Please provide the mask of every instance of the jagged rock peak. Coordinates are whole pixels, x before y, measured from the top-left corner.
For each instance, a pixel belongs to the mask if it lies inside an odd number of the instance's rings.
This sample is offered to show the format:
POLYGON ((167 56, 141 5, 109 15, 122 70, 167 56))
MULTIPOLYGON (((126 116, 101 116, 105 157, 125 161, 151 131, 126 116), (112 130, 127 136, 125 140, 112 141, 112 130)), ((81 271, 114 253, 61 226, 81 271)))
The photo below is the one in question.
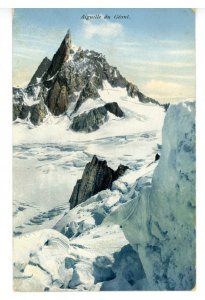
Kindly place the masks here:
POLYGON ((77 181, 69 201, 70 205, 70 209, 72 209, 79 204, 85 201, 92 196, 103 190, 110 189, 112 185, 113 181, 117 179, 124 174, 124 172, 129 168, 126 166, 120 165, 116 171, 107 166, 107 160, 102 160, 98 159, 96 155, 94 155, 91 162, 86 165, 81 179, 77 181))
POLYGON ((71 48, 72 44, 71 33, 70 29, 68 29, 67 33, 64 39, 65 41, 65 43, 68 48, 71 48))
POLYGON ((69 56, 71 52, 72 45, 71 34, 70 30, 68 30, 60 46, 57 51, 54 55, 50 66, 47 73, 44 77, 44 80, 46 80, 55 75, 58 70, 60 70, 61 67, 63 63, 69 59, 69 56))
POLYGON ((31 79, 28 85, 28 86, 37 84, 39 83, 38 79, 42 79, 40 78, 47 72, 49 67, 50 67, 51 62, 46 56, 41 62, 31 79))

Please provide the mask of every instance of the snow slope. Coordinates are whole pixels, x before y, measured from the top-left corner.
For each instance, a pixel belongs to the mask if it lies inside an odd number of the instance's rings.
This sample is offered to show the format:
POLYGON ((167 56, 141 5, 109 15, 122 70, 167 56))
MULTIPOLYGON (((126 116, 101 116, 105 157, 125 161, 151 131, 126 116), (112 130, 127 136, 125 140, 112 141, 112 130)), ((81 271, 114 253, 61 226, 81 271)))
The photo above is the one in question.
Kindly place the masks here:
MULTIPOLYGON (((22 291, 67 290, 136 290, 146 286, 146 278, 137 253, 130 247, 119 226, 104 225, 103 221, 106 216, 138 193, 133 185, 138 178, 138 188, 145 184, 149 185, 156 163, 149 165, 153 160, 160 144, 161 130, 164 114, 162 108, 151 105, 138 105, 137 99, 123 98, 124 91, 117 97, 126 112, 126 119, 112 118, 97 131, 89 134, 75 133, 69 130, 69 119, 65 117, 55 117, 49 116, 41 126, 33 127, 22 122, 14 124, 14 159, 13 163, 14 181, 14 231, 16 236, 14 240, 14 289, 22 291), (131 168, 125 175, 113 183, 112 191, 103 191, 69 212, 68 205, 68 200, 77 179, 81 177, 84 167, 91 159, 94 154, 108 161, 108 165, 116 169, 121 162, 127 165, 131 168), (158 119, 156 123, 154 113, 158 113, 158 119), (139 179, 144 175, 143 179, 139 179)), ((89 100, 86 106, 89 110, 89 100)))
POLYGON ((99 130, 91 133, 77 133, 69 129, 72 120, 65 116, 56 117, 49 114, 40 126, 34 126, 24 121, 18 120, 14 122, 13 131, 13 179, 14 219, 14 228, 15 234, 29 232, 34 230, 46 228, 53 225, 63 214, 77 179, 81 178, 85 166, 91 159, 95 153, 99 158, 107 160, 109 166, 115 169, 122 163, 130 167, 132 171, 138 170, 153 161, 155 155, 158 150, 158 146, 161 142, 161 130, 165 113, 162 108, 153 104, 143 104, 139 102, 137 98, 128 97, 125 89, 113 88, 106 82, 104 82, 104 89, 100 91, 101 95, 100 99, 93 100, 89 99, 79 108, 83 111, 102 105, 111 99, 119 103, 125 113, 125 118, 120 118, 114 117, 109 113, 109 121, 103 124, 99 130))
MULTIPOLYGON (((45 222, 44 226, 54 229, 43 229, 34 231, 27 226, 27 230, 31 232, 14 237, 14 289, 22 291, 77 291, 89 290, 93 291, 102 290, 189 290, 193 288, 195 283, 195 144, 195 116, 193 103, 187 102, 171 106, 168 110, 163 128, 163 146, 160 160, 153 163, 153 151, 151 147, 149 154, 145 153, 144 160, 133 162, 134 154, 130 151, 129 143, 133 143, 132 139, 127 143, 129 156, 124 158, 130 163, 131 169, 126 171, 125 175, 113 183, 111 190, 102 191, 76 207, 72 210, 64 210, 54 226, 45 222)), ((121 142, 123 141, 121 137, 109 138, 107 142, 120 148, 121 142)), ((106 146, 100 154, 109 156, 113 153, 106 146)), ((158 139, 151 140, 149 136, 148 147, 155 145, 158 139)), ((101 141, 106 142, 105 138, 93 141, 96 143, 101 141)), ((126 154, 121 151, 122 157, 126 154)), ((146 143, 142 138, 141 143, 146 143)), ((61 146, 63 150, 65 146, 61 146)))
POLYGON ((24 121, 18 119, 14 124, 13 133, 13 144, 16 145, 23 143, 57 143, 66 144, 71 141, 75 142, 84 141, 89 141, 94 139, 105 138, 115 136, 136 134, 143 133, 147 131, 159 131, 160 135, 164 117, 164 109, 161 107, 151 103, 146 104, 139 102, 137 97, 133 98, 129 97, 125 88, 112 88, 107 81, 104 81, 104 86, 102 90, 98 90, 101 97, 95 100, 88 99, 82 106, 80 109, 80 113, 87 111, 92 108, 96 108, 108 102, 117 102, 125 114, 125 118, 121 119, 117 118, 113 118, 106 123, 102 125, 100 129, 94 132, 88 133, 77 133, 69 130, 72 118, 70 119, 66 116, 62 117, 62 116, 57 117, 50 115, 48 115, 44 122, 39 126, 32 126, 26 125, 24 121))

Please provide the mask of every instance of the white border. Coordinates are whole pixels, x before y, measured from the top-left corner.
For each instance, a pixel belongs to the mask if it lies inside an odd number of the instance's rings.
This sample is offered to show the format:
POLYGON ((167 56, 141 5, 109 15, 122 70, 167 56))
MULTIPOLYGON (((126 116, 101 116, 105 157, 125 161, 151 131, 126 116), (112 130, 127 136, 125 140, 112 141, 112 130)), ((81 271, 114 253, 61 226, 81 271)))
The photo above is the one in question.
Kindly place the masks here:
POLYGON ((11 57, 11 50, 12 44, 11 40, 12 36, 11 25, 11 9, 0 9, 0 26, 1 30, 0 55, 0 124, 0 238, 1 242, 0 251, 1 264, 0 271, 0 280, 2 288, 0 288, 0 294, 11 289, 12 259, 11 261, 12 254, 12 250, 11 246, 12 242, 12 225, 11 227, 12 219, 12 186, 11 182, 12 166, 12 131, 11 126, 12 122, 11 105, 12 66, 11 57))
MULTIPOLYGON (((1 285, 0 290, 1 299, 36 299, 36 297, 42 299, 49 298, 53 299, 57 297, 63 299, 70 297, 72 300, 84 298, 93 299, 97 297, 100 299, 108 298, 112 299, 116 297, 124 300, 125 296, 131 299, 139 298, 140 300, 152 298, 154 300, 167 299, 167 300, 175 298, 175 300, 182 299, 205 299, 205 285, 204 280, 205 276, 204 267, 205 246, 204 237, 205 225, 204 223, 205 215, 204 203, 205 203, 203 186, 205 185, 204 180, 205 159, 204 158, 205 151, 204 147, 205 131, 204 121, 205 117, 205 62, 204 58, 205 52, 204 34, 205 22, 205 10, 198 10, 196 15, 197 17, 196 27, 197 37, 197 132, 197 289, 193 292, 121 292, 102 292, 96 293, 92 292, 61 293, 16 293, 12 292, 12 262, 11 234, 12 230, 11 225, 11 160, 12 139, 11 120, 11 21, 11 9, 4 10, 0 9, 0 25, 1 31, 0 54, 0 158, 0 252, 1 259, 0 280, 1 285)), ((53 7, 86 7, 97 7, 165 7, 165 2, 167 7, 205 7, 204 0, 196 1, 183 0, 177 1, 142 1, 134 5, 133 1, 127 0, 119 3, 108 4, 106 0, 102 3, 95 1, 66 1, 38 0, 34 1, 28 0, 17 1, 1 0, 0 7, 48 7, 48 3, 53 7)))
POLYGON ((179 0, 181 1, 175 0, 144 0, 142 1, 138 0, 132 1, 134 0, 121 0, 115 1, 103 0, 105 1, 99 0, 85 0, 87 1, 79 0, 22 0, 1 0, 0 7, 5 8, 17 7, 21 8, 28 7, 32 8, 36 7, 37 8, 50 7, 57 8, 62 7, 60 8, 68 7, 72 8, 81 7, 90 8, 94 7, 103 8, 116 8, 114 7, 123 8, 135 7, 142 8, 158 8, 162 7, 173 8, 185 8, 194 7, 201 8, 205 7, 205 0, 179 0))
POLYGON ((205 276, 205 270, 204 266, 205 258, 205 235, 204 231, 205 227, 204 225, 205 218, 204 214, 205 210, 204 186, 205 160, 204 153, 205 155, 205 133, 204 135, 205 127, 205 75, 205 61, 204 57, 205 49, 204 35, 205 21, 205 9, 198 9, 196 15, 196 79, 197 77, 196 86, 197 112, 196 118, 197 140, 196 138, 197 162, 197 182, 196 186, 197 196, 197 221, 196 225, 197 229, 197 287, 199 291, 203 291, 203 295, 205 296, 205 284, 204 280, 205 276))

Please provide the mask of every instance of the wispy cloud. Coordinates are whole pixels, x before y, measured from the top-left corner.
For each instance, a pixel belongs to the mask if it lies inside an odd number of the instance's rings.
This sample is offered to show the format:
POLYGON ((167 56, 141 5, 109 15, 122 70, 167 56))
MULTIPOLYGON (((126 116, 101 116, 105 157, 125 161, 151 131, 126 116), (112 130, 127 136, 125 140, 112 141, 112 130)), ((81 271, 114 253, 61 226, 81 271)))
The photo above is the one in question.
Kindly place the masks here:
POLYGON ((27 54, 23 53, 18 53, 14 52, 13 54, 13 58, 21 58, 30 60, 31 56, 27 54))
MULTIPOLYGON (((183 84, 177 83, 175 82, 162 80, 152 79, 143 85, 143 89, 151 96, 157 99, 161 99, 168 98, 169 96, 170 99, 181 98, 185 98, 190 97, 190 94, 192 92, 187 90, 187 86, 186 86, 183 84)), ((194 95, 191 96, 192 98, 194 95)))
POLYGON ((143 44, 139 42, 134 41, 136 42, 132 42, 124 41, 123 44, 125 46, 134 46, 132 47, 138 46, 142 46, 143 44))
POLYGON ((93 38, 94 37, 99 37, 106 38, 115 37, 122 33, 123 32, 123 28, 122 24, 118 23, 111 22, 106 20, 103 20, 102 22, 98 24, 94 24, 93 22, 89 21, 84 21, 84 33, 86 38, 89 39, 93 38))
POLYGON ((170 74, 156 73, 148 74, 144 73, 143 76, 143 78, 153 78, 153 76, 156 78, 160 78, 173 79, 178 80, 176 79, 189 80, 194 80, 195 78, 195 76, 193 75, 186 75, 170 74))
POLYGON ((25 53, 25 52, 34 54, 36 52, 41 53, 45 52, 43 50, 37 47, 32 47, 32 48, 28 46, 19 46, 21 47, 17 47, 17 49, 15 49, 17 53, 25 53))
POLYGON ((182 62, 170 62, 154 61, 150 61, 146 60, 148 61, 133 61, 133 65, 132 63, 133 68, 135 65, 136 67, 140 65, 143 66, 152 66, 161 67, 178 68, 186 68, 195 67, 195 65, 194 63, 182 62))
POLYGON ((157 43, 167 45, 180 44, 180 41, 179 40, 167 39, 159 39, 155 40, 157 43))
POLYGON ((177 49, 175 50, 169 50, 168 49, 167 54, 179 56, 186 56, 195 55, 195 50, 191 49, 177 49))

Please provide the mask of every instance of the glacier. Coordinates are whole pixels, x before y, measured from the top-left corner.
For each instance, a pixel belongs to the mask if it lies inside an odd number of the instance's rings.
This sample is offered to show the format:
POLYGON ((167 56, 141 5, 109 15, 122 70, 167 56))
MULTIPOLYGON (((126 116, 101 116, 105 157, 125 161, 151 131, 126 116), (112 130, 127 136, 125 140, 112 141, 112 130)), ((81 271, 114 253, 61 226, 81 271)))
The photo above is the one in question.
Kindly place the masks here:
MULTIPOLYGON (((190 101, 185 101, 179 104, 161 104, 156 100, 144 95, 135 84, 127 81, 120 73, 116 67, 110 66, 105 57, 100 53, 75 46, 71 40, 71 34, 69 30, 52 59, 44 58, 26 88, 13 87, 13 257, 14 291, 78 291, 191 290, 195 284, 195 104, 190 101), (94 158, 98 161, 102 161, 113 170, 124 164, 124 174, 110 184, 108 189, 89 194, 81 204, 71 207, 69 200, 76 182, 81 178, 86 166, 94 158), (160 159, 156 160, 156 153, 160 159)), ((87 174, 85 181, 92 179, 94 183, 100 177, 87 174)))
MULTIPOLYGON (((154 153, 152 147, 147 157, 137 168, 133 168, 134 163, 130 164, 131 168, 113 184, 111 190, 102 191, 71 210, 67 209, 63 210, 52 223, 44 223, 41 228, 37 226, 32 229, 28 226, 24 233, 14 238, 14 289, 22 291, 81 291, 88 290, 93 291, 102 290, 191 290, 195 284, 195 104, 190 102, 184 102, 176 105, 171 105, 167 111, 163 127, 161 156, 159 161, 153 162, 154 153)), ((94 146, 90 145, 90 153, 101 149, 101 155, 112 158, 112 149, 106 152, 109 147, 94 140, 94 146)), ((128 161, 136 160, 134 152, 128 161)), ((134 138, 128 141, 135 146, 134 138)), ((135 154, 143 153, 141 147, 135 154)), ((139 145, 146 147, 141 139, 139 145)), ((153 145, 160 141, 154 138, 153 145)), ((114 148, 119 141, 115 138, 114 148)))

